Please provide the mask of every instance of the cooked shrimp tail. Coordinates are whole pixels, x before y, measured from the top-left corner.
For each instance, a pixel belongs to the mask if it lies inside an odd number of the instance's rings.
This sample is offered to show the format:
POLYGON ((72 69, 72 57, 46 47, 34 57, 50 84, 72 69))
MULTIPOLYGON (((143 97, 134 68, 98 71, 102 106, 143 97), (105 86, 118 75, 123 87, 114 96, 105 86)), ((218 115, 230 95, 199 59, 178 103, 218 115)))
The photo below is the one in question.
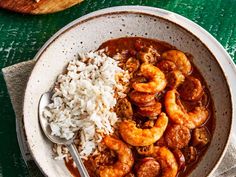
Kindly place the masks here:
POLYGON ((174 155, 168 148, 164 147, 155 147, 155 153, 156 159, 161 165, 162 174, 161 177, 176 177, 178 170, 178 164, 174 156, 174 155))
POLYGON ((158 68, 154 66, 151 64, 143 63, 145 64, 142 64, 140 69, 143 76, 148 78, 149 80, 149 82, 145 83, 133 83, 132 85, 135 90, 140 92, 153 93, 159 92, 163 90, 166 87, 167 83, 164 73, 158 68))
POLYGON ((177 124, 180 124, 185 126, 191 129, 193 129, 202 125, 207 119, 209 114, 207 109, 204 107, 197 107, 191 112, 187 112, 183 107, 183 106, 178 105, 176 101, 177 101, 176 95, 178 94, 176 90, 174 89, 167 92, 165 98, 165 105, 166 111, 170 119, 177 124))
POLYGON ((110 136, 106 136, 104 139, 104 142, 107 147, 116 152, 118 156, 118 160, 114 165, 108 166, 103 166, 100 171, 100 173, 99 171, 100 177, 122 177, 131 171, 131 169, 134 163, 134 160, 132 152, 130 148, 124 143, 120 140, 114 138, 110 136))
POLYGON ((136 124, 134 121, 126 120, 120 123, 119 130, 120 133, 124 141, 131 145, 136 146, 148 146, 154 143, 161 138, 161 137, 166 129, 168 122, 168 118, 165 113, 161 113, 156 121, 154 126, 152 128, 148 129, 144 129, 138 128, 137 129, 136 124))
POLYGON ((167 51, 162 54, 162 58, 165 60, 168 60, 174 62, 178 70, 179 70, 185 75, 189 75, 191 73, 192 69, 190 61, 188 59, 184 53, 180 51, 176 50, 171 50, 167 51))

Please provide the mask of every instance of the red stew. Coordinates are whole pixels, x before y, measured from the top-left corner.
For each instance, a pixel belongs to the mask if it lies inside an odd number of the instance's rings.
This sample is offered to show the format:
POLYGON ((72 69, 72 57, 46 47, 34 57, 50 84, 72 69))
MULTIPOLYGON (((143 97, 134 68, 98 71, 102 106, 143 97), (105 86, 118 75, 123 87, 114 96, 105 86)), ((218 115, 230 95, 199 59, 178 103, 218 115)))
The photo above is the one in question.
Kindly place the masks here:
MULTIPOLYGON (((161 105, 154 104, 153 93, 149 93, 144 97, 145 94, 132 88, 132 84, 126 100, 120 100, 123 105, 128 103, 132 105, 133 112, 125 111, 117 112, 117 114, 124 117, 128 117, 136 121, 138 127, 143 128, 148 128, 153 127, 153 120, 161 112, 167 112, 168 117, 168 111, 165 107, 165 96, 168 91, 175 89, 178 97, 178 102, 181 108, 188 112, 193 111, 198 105, 206 108, 208 112, 207 120, 200 125, 196 125, 196 127, 191 127, 191 125, 181 125, 171 119, 168 124, 168 126, 163 135, 154 145, 160 147, 165 146, 173 153, 178 165, 178 172, 176 176, 183 177, 188 175, 196 166, 200 159, 204 158, 204 154, 209 146, 210 140, 214 130, 214 119, 212 101, 206 83, 200 73, 192 62, 193 55, 179 51, 173 46, 161 41, 137 37, 127 37, 110 40, 102 44, 98 49, 105 49, 105 53, 112 58, 119 53, 123 63, 122 68, 130 70, 133 75, 131 82, 141 82, 146 83, 148 82, 145 77, 140 76, 138 69, 142 63, 147 62, 160 69, 165 74, 168 83, 164 90, 155 94, 155 99, 161 105), (175 70, 180 70, 178 63, 170 58, 180 54, 177 52, 180 52, 190 61, 191 67, 191 72, 182 74, 175 70), (171 55, 169 51, 174 51, 171 55)), ((130 172, 125 176, 135 176, 139 177, 147 175, 150 176, 162 176, 160 162, 152 157, 148 157, 142 154, 145 148, 131 147, 134 158, 134 165, 130 172)), ((91 176, 99 176, 98 171, 100 165, 114 164, 117 159, 112 151, 108 150, 98 158, 91 157, 84 163, 91 176)), ((79 173, 73 166, 71 160, 65 164, 69 170, 74 176, 78 177, 79 173)), ((118 132, 118 137, 122 139, 118 132)))

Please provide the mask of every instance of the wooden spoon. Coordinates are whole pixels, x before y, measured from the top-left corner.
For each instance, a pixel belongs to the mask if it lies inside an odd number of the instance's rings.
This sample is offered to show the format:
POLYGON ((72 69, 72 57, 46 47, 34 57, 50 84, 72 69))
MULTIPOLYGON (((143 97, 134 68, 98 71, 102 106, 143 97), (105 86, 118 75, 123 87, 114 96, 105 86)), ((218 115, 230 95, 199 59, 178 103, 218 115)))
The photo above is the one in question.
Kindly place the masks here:
POLYGON ((35 14, 43 14, 52 13, 56 12, 61 11, 79 3, 83 1, 84 0, 40 0, 38 3, 34 0, 0 0, 0 8, 2 8, 18 12, 22 13, 35 14))

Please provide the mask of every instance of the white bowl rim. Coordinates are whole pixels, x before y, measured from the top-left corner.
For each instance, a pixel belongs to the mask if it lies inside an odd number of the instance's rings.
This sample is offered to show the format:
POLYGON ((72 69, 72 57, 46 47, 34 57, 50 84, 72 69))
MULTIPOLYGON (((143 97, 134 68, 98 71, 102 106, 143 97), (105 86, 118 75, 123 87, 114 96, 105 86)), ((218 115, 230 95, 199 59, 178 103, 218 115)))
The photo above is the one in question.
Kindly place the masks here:
MULTIPOLYGON (((35 67, 40 59, 41 55, 46 51, 47 47, 53 43, 58 37, 70 29, 79 24, 87 21, 94 18, 106 15, 117 13, 141 13, 141 14, 154 16, 168 21, 177 25, 183 29, 189 32, 194 36, 199 39, 211 53, 215 58, 221 69, 227 82, 228 87, 230 92, 232 109, 232 115, 231 124, 228 137, 223 151, 219 159, 212 170, 207 176, 211 176, 217 168, 222 160, 226 152, 227 148, 229 144, 229 140, 232 135, 233 127, 236 127, 235 113, 234 109, 236 100, 236 85, 233 78, 236 77, 236 69, 235 65, 233 61, 229 55, 223 47, 213 36, 200 26, 192 21, 180 15, 170 11, 158 8, 146 6, 142 6, 136 5, 138 6, 129 5, 131 6, 116 6, 103 9, 95 11, 76 19, 65 26, 55 33, 41 48, 32 60, 36 60, 36 63, 30 74, 26 87, 24 97, 23 116, 26 110, 25 103, 27 99, 27 90, 29 89, 28 84, 33 78, 31 77, 34 72, 35 67), (227 60, 218 60, 219 56, 223 56, 223 58, 227 60), (217 55, 218 57, 215 57, 217 55)), ((33 153, 30 145, 28 145, 29 149, 34 160, 37 165, 41 171, 45 176, 48 176, 42 168, 33 153)), ((23 123, 25 120, 23 117, 23 123)), ((25 132, 26 136, 27 138, 27 134, 25 132)))

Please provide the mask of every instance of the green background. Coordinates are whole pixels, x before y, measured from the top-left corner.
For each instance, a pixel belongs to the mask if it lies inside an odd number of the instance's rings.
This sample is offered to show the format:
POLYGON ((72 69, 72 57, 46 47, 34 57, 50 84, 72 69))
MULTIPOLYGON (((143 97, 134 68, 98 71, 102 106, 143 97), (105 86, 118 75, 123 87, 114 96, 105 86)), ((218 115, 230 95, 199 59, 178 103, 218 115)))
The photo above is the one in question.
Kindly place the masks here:
MULTIPOLYGON (((103 8, 122 5, 143 5, 157 7, 169 10, 175 12, 188 18, 195 22, 211 33, 224 47, 236 63, 236 0, 112 0, 85 0, 85 2, 59 13, 35 16, 18 14, 0 9, 0 67, 2 68, 23 61, 30 60, 47 40, 57 31, 65 25, 75 19, 90 12, 103 8)), ((1 71, 0 78, 0 176, 9 177, 15 177, 30 176, 21 156, 16 137, 14 112, 7 91, 2 72, 1 71)))

